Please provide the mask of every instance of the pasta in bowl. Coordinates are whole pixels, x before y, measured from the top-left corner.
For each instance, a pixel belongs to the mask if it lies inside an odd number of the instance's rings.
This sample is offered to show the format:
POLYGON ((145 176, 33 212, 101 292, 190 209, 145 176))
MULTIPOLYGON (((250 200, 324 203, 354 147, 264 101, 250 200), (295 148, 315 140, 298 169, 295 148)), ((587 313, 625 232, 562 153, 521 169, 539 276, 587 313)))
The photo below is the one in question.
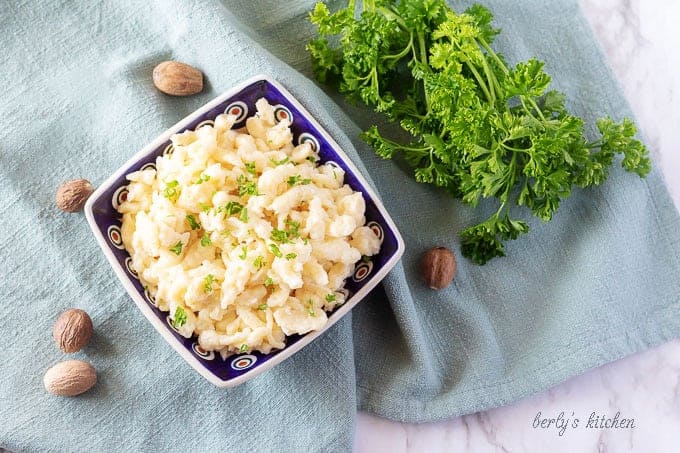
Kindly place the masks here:
POLYGON ((125 163, 92 194, 85 207, 85 214, 96 239, 113 270, 140 311, 172 348, 206 379, 220 387, 235 386, 273 367, 317 338, 362 300, 393 268, 404 252, 403 240, 382 203, 350 159, 324 129, 286 89, 267 76, 257 76, 234 87, 173 126, 125 163))
POLYGON ((235 115, 222 113, 210 124, 172 136, 172 153, 157 157, 155 166, 128 174, 128 195, 117 209, 122 215, 122 240, 132 259, 131 265, 162 311, 170 311, 172 324, 185 337, 198 336, 198 344, 204 351, 218 351, 224 358, 234 353, 257 351, 265 353, 285 347, 285 335, 303 334, 323 328, 327 321, 326 312, 346 302, 342 287, 362 257, 378 254, 381 240, 366 224, 363 195, 344 183, 344 170, 333 164, 316 164, 319 159, 308 141, 294 146, 289 119, 276 120, 273 108, 264 97, 256 102, 257 113, 247 119, 245 129, 234 131, 235 115))

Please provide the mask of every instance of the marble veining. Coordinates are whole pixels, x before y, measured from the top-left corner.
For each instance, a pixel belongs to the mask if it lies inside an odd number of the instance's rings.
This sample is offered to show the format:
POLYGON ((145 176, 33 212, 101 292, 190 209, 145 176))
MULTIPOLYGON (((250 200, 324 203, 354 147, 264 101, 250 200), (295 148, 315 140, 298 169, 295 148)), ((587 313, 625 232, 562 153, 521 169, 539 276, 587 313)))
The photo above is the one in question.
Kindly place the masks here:
MULTIPOLYGON (((581 451, 610 452, 677 452, 680 439, 680 339, 590 371, 544 392, 508 406, 436 423, 420 424, 402 424, 359 413, 355 438, 355 453, 404 452, 500 452, 549 451, 553 453, 581 451), (600 428, 609 421, 610 426, 623 420, 634 419, 634 427, 600 428)), ((609 60, 625 94, 635 113, 637 122, 665 179, 676 206, 680 209, 680 100, 680 54, 677 50, 680 40, 676 25, 680 19, 680 1, 656 0, 578 0, 609 60)))

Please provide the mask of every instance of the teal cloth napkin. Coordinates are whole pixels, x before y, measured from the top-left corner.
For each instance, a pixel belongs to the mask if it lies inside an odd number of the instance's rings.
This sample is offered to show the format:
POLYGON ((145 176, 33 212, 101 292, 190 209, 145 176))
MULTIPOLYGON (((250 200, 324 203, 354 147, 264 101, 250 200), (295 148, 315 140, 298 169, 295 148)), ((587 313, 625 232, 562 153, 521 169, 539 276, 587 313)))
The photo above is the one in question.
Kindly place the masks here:
MULTIPOLYGON (((456 233, 484 215, 458 204, 438 189, 415 183, 397 163, 379 160, 358 138, 359 127, 379 120, 362 109, 334 101, 312 82, 304 44, 314 31, 304 18, 313 2, 184 0, 75 2, 62 0, 0 2, 0 119, 0 242, 3 275, 1 285, 0 446, 17 451, 350 451, 357 408, 400 421, 431 421, 506 404, 592 368, 680 335, 680 221, 657 171, 643 181, 615 167, 607 184, 595 190, 577 191, 548 225, 532 222, 532 233, 508 245, 508 256, 480 268, 461 258, 455 283, 439 293, 428 289, 417 279, 417 259, 429 247, 442 244, 459 251, 456 233), (383 286, 322 337, 274 369, 235 389, 217 389, 198 375, 160 338, 127 296, 105 260, 82 215, 60 213, 53 204, 55 188, 64 180, 83 176, 97 184, 170 125, 236 83, 257 73, 269 73, 297 96, 373 182, 408 244, 404 258, 385 280, 383 286), (65 357, 50 339, 53 322, 63 309, 74 306, 90 312, 97 332, 89 347, 71 357, 92 361, 100 380, 90 392, 72 399, 47 395, 41 384, 46 368, 65 357), (150 78, 154 65, 171 58, 202 68, 208 80, 202 95, 174 99, 155 91, 150 78)), ((601 114, 631 114, 574 0, 486 0, 504 31, 497 46, 512 62, 535 55, 546 60, 556 87, 566 92, 572 109, 592 122, 601 114)), ((467 2, 453 2, 460 10, 467 2)))

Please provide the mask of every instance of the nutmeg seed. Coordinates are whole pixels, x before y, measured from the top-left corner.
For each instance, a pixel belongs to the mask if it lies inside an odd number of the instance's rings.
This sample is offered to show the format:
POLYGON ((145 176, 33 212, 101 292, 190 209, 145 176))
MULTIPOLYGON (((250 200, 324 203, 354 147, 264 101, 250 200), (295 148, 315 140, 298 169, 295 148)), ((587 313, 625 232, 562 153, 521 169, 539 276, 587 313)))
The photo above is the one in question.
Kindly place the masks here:
POLYGON ((58 189, 56 193, 55 200, 58 208, 66 212, 76 212, 82 210, 87 200, 93 192, 94 188, 88 180, 84 179, 75 179, 63 183, 58 189))
POLYGON ((444 247, 435 247, 425 253, 421 260, 421 276, 430 288, 438 290, 447 287, 452 281, 456 272, 456 260, 452 251, 444 247))
POLYGON ((203 75, 201 71, 187 64, 175 61, 165 61, 156 66, 153 71, 153 81, 155 86, 161 91, 167 94, 175 96, 186 96, 195 94, 201 92, 203 88, 203 75))
POLYGON ((53 337, 60 349, 67 353, 77 352, 85 346, 89 341, 93 333, 93 325, 91 319, 87 313, 80 309, 69 309, 60 315, 53 327, 53 337))
POLYGON ((92 365, 86 362, 77 360, 69 360, 58 363, 49 369, 48 369, 44 376, 43 381, 46 390, 53 394, 61 396, 75 396, 83 393, 90 389, 97 381, 96 371, 92 365))

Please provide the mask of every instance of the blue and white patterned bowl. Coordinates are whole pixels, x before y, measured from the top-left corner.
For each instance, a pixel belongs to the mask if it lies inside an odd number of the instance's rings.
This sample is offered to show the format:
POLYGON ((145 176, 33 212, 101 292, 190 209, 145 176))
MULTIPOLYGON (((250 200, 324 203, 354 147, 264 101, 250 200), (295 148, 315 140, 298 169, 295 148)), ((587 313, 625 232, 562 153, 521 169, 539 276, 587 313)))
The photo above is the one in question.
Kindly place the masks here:
POLYGON ((188 363, 213 384, 222 387, 237 385, 265 371, 293 354, 319 336, 348 312, 380 282, 400 258, 404 250, 403 240, 381 202, 354 165, 338 145, 297 100, 277 82, 266 76, 256 76, 240 84, 199 109, 169 129, 134 156, 100 186, 89 199, 85 207, 85 214, 97 240, 116 274, 135 303, 160 334, 188 363), (367 223, 383 240, 379 254, 359 263, 354 273, 346 282, 347 302, 329 314, 329 321, 322 330, 288 337, 284 349, 267 354, 254 353, 232 355, 225 360, 218 354, 202 350, 194 337, 187 339, 178 334, 169 322, 168 313, 159 310, 154 300, 142 285, 130 264, 131 259, 123 246, 120 228, 121 220, 116 208, 127 194, 125 175, 155 164, 156 157, 162 154, 172 152, 171 135, 209 124, 221 113, 230 113, 239 116, 235 128, 243 126, 247 117, 255 112, 255 101, 264 96, 274 108, 278 120, 286 118, 292 121, 291 127, 296 144, 309 141, 319 154, 321 162, 333 162, 345 171, 347 184, 364 195, 367 223))

